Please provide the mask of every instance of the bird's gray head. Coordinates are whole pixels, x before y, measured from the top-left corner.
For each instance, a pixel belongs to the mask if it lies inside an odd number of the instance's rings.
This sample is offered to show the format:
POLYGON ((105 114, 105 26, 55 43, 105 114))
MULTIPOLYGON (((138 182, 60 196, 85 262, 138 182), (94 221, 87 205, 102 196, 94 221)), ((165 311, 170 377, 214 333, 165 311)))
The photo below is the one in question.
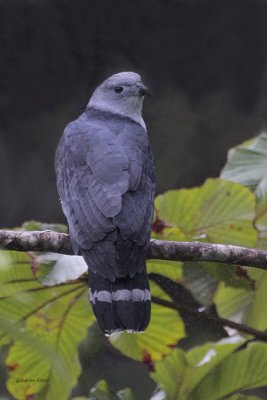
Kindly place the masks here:
POLYGON ((142 109, 144 96, 149 94, 147 87, 142 82, 141 77, 137 73, 131 72, 122 72, 111 76, 96 88, 89 102, 88 106, 105 111, 107 111, 131 118, 145 127, 145 125, 142 116, 142 109))

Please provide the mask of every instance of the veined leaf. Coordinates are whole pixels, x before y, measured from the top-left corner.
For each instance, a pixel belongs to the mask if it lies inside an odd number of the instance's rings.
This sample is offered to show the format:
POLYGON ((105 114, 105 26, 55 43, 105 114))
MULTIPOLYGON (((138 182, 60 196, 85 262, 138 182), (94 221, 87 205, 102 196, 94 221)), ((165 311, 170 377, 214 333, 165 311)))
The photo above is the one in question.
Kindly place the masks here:
POLYGON ((266 198, 262 204, 262 208, 258 207, 258 210, 255 222, 255 226, 259 232, 259 236, 256 247, 262 249, 267 249, 267 196, 266 198))
POLYGON ((252 396, 248 395, 244 395, 238 394, 236 395, 234 395, 230 397, 227 397, 227 400, 261 400, 263 399, 256 396, 250 395, 252 396))
POLYGON ((247 186, 256 191, 257 194, 266 193, 267 187, 267 180, 266 182, 267 174, 267 133, 263 132, 258 136, 232 149, 228 153, 227 162, 221 173, 221 178, 227 179, 241 184, 247 186))
POLYGON ((0 314, 3 319, 9 319, 10 325, 6 324, 0 325, 0 333, 5 343, 9 340, 15 339, 15 343, 11 346, 6 362, 9 368, 10 373, 7 385, 11 393, 18 399, 24 399, 30 395, 39 393, 39 399, 67 399, 70 391, 75 382, 80 371, 80 367, 77 354, 78 345, 85 335, 89 326, 94 322, 94 317, 89 304, 87 296, 88 289, 85 282, 76 282, 56 287, 44 287, 34 278, 32 270, 31 259, 26 253, 9 252, 0 265, 0 288, 1 292, 0 305, 0 314), (28 333, 32 340, 26 342, 23 335, 24 331, 28 333))
POLYGON ((161 389, 165 392, 165 400, 201 400, 205 399, 214 400, 221 400, 229 397, 233 400, 249 399, 254 400, 254 396, 242 396, 238 392, 257 387, 264 386, 267 381, 266 369, 267 365, 267 344, 258 342, 250 343, 245 349, 237 351, 245 340, 238 336, 236 337, 228 338, 212 344, 210 343, 199 346, 187 352, 177 349, 175 350, 163 360, 156 363, 156 370, 151 374, 153 379, 158 383, 161 389))
POLYGON ((45 223, 33 220, 29 221, 24 222, 21 228, 24 230, 32 231, 37 230, 43 231, 46 230, 50 230, 58 232, 66 233, 68 232, 68 228, 65 224, 61 224, 45 223))
POLYGON ((242 322, 243 318, 250 306, 254 296, 254 292, 250 291, 240 288, 235 288, 227 286, 222 282, 219 286, 214 298, 214 302, 216 306, 217 311, 220 317, 227 318, 233 320, 237 322, 242 322))
POLYGON ((184 351, 180 349, 175 349, 171 354, 166 357, 161 361, 157 362, 155 366, 155 372, 151 372, 152 379, 154 379, 165 393, 166 397, 163 399, 170 400, 179 400, 179 389, 181 386, 184 375, 185 368, 187 367, 187 363, 184 351))
POLYGON ((133 395, 131 390, 127 388, 119 391, 120 392, 115 393, 110 390, 106 382, 102 380, 103 381, 99 381, 90 391, 90 394, 88 400, 134 400, 133 395))
POLYGON ((208 343, 190 350, 186 354, 186 358, 188 366, 184 373, 184 377, 179 390, 180 395, 179 400, 196 400, 192 393, 209 373, 212 373, 213 369, 237 349, 245 341, 239 336, 223 339, 215 343, 208 343))
POLYGON ((261 270, 260 279, 255 281, 256 290, 255 288, 253 299, 245 319, 245 323, 259 330, 265 331, 267 328, 267 317, 266 313, 267 293, 267 272, 261 270))
POLYGON ((218 285, 218 281, 205 269, 205 263, 193 262, 184 262, 184 272, 183 283, 191 292, 194 297, 197 301, 205 306, 212 304, 213 300, 214 294, 218 285))
POLYGON ((159 384, 166 394, 166 400, 196 400, 190 395, 194 389, 214 367, 230 354, 238 347, 242 344, 242 340, 238 339, 234 340, 228 339, 224 339, 214 344, 209 343, 195 348, 186 353, 181 350, 177 349, 164 359, 156 364, 156 370, 151 374, 153 379, 159 384))
POLYGON ((183 263, 181 262, 170 261, 160 260, 148 260, 147 263, 147 273, 156 273, 166 277, 173 280, 173 281, 177 282, 181 280, 183 275, 183 267, 182 269, 183 263))
POLYGON ((259 231, 259 240, 257 244, 257 248, 267 248, 267 133, 263 132, 258 136, 230 150, 228 154, 227 162, 221 173, 221 177, 245 185, 250 188, 255 192, 257 199, 257 205, 255 225, 259 231))
POLYGON ((225 243, 248 246, 253 246, 257 239, 257 232, 253 226, 253 222, 255 207, 255 197, 248 189, 236 183, 220 179, 208 179, 201 187, 190 189, 173 190, 157 197, 155 201, 156 210, 160 219, 170 226, 179 228, 184 234, 188 240, 203 240, 214 243, 225 243))
POLYGON ((225 398, 233 393, 267 385, 267 343, 253 342, 248 344, 247 348, 241 351, 235 352, 221 362, 205 377, 192 393, 191 400, 201 400, 205 399, 214 400, 220 400, 225 398))

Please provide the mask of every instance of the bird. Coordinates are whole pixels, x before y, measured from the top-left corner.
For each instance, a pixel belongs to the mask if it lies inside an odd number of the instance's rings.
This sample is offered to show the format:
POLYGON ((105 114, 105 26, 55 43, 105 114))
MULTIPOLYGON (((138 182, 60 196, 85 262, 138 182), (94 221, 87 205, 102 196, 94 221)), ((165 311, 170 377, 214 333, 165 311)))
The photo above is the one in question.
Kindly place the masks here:
POLYGON ((146 268, 146 259, 150 241, 154 210, 155 185, 155 171, 154 160, 145 123, 142 116, 142 109, 145 96, 150 96, 150 92, 138 73, 133 72, 120 72, 109 77, 95 89, 84 111, 78 118, 67 125, 56 149, 55 164, 57 187, 62 208, 68 223, 70 237, 74 253, 83 257, 88 267, 88 282, 90 289, 90 299, 95 316, 102 331, 108 336, 116 332, 127 331, 131 333, 144 332, 150 322, 151 306, 151 299, 146 268))

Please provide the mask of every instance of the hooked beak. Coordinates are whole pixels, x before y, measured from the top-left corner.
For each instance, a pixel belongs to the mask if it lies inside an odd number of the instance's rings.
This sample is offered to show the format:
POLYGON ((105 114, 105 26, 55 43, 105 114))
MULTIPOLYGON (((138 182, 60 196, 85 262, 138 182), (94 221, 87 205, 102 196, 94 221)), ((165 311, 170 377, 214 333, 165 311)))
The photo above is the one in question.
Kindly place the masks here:
POLYGON ((138 92, 140 96, 143 96, 148 95, 146 96, 151 97, 151 94, 148 88, 141 82, 142 83, 138 83, 138 92))

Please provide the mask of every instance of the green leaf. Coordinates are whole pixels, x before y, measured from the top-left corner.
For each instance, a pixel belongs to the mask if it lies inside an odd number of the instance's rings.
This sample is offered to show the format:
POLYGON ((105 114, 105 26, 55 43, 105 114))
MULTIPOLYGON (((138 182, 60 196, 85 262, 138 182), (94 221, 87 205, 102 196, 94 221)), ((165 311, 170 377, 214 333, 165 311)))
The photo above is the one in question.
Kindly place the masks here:
POLYGON ((166 400, 179 400, 179 389, 182 383, 183 378, 185 369, 187 365, 185 354, 181 349, 175 349, 171 354, 166 357, 161 361, 157 362, 155 366, 155 372, 151 372, 151 377, 157 382, 161 389, 165 392, 166 396, 166 400))
POLYGON ((234 288, 227 286, 223 283, 221 283, 218 288, 214 297, 214 302, 216 306, 217 311, 220 317, 235 320, 236 322, 240 322, 247 311, 252 301, 254 296, 254 292, 250 291, 240 288, 234 288))
POLYGON ((8 252, 5 261, 1 257, 0 272, 0 314, 3 319, 10 319, 11 325, 1 324, 0 333, 5 343, 15 338, 15 343, 11 346, 6 362, 9 368, 10 373, 7 385, 10 392, 18 399, 23 399, 32 394, 40 393, 38 399, 56 398, 66 399, 80 372, 80 367, 77 356, 78 345, 85 335, 89 326, 94 322, 94 317, 89 304, 87 296, 88 289, 85 282, 77 282, 56 287, 44 287, 34 278, 31 263, 32 259, 25 253, 8 252), (26 342, 22 332, 27 332, 32 339, 26 342))
POLYGON ((235 289, 228 287, 221 283, 216 293, 214 299, 219 316, 233 320, 237 322, 241 322, 256 329, 263 331, 267 329, 267 319, 265 307, 267 300, 266 288, 267 284, 267 272, 253 268, 248 271, 249 276, 254 282, 254 290, 235 289))
POLYGON ((254 293, 253 299, 247 314, 245 321, 248 325, 263 331, 267 329, 267 315, 266 311, 267 297, 267 272, 262 270, 261 278, 255 282, 256 289, 254 293))
MULTIPOLYGON (((32 259, 27 253, 17 252, 6 252, 5 257, 0 259, 0 283, 0 315, 4 318, 9 319, 13 324, 14 330, 18 328, 20 323, 22 323, 43 308, 50 305, 58 299, 62 299, 70 293, 75 297, 80 291, 87 292, 87 286, 85 282, 76 282, 56 287, 43 287, 34 276, 32 269, 32 259)), ((10 332, 6 332, 0 325, 0 337, 9 336, 10 332)), ((88 303, 88 313, 91 313, 90 307, 88 303)))
POLYGON ((238 400, 245 399, 250 399, 254 400, 254 396, 241 396, 238 392, 266 385, 267 381, 266 369, 267 367, 267 344, 259 342, 249 343, 245 349, 240 350, 242 344, 245 341, 238 336, 221 340, 216 343, 208 343, 197 347, 187 352, 177 349, 161 361, 157 362, 155 366, 155 372, 151 373, 152 378, 157 382, 166 395, 166 400, 201 400, 205 399, 214 400, 222 400, 228 398, 238 400))
POLYGON ((256 247, 262 249, 266 249, 267 247, 267 197, 266 200, 261 205, 260 209, 258 209, 257 214, 255 221, 255 226, 259 232, 259 236, 256 247))
POLYGON ((157 197, 155 201, 156 210, 160 219, 170 226, 179 228, 184 234, 188 240, 206 239, 204 241, 215 243, 226 243, 253 247, 257 239, 257 232, 253 226, 253 220, 255 212, 255 197, 248 189, 236 183, 220 179, 208 179, 202 187, 190 189, 173 190, 157 197))
POLYGON ((183 381, 179 390, 180 395, 179 400, 187 400, 185 399, 196 400, 192 394, 194 390, 211 371, 225 359, 237 349, 244 341, 240 336, 228 338, 223 339, 216 343, 208 343, 197 347, 191 350, 186 353, 186 358, 188 366, 184 373, 183 381))
MULTIPOLYGON (((113 346, 129 357, 142 361, 152 362, 160 359, 165 355, 171 352, 173 348, 180 339, 185 336, 184 325, 182 320, 179 315, 175 310, 152 303, 151 321, 145 332, 140 334, 131 334, 124 332, 112 335, 109 339, 113 346)), ((164 298, 169 300, 169 298, 155 283, 151 282, 150 286, 152 296, 164 298)))
POLYGON ((67 226, 63 224, 43 223, 38 221, 32 220, 24 222, 21 228, 23 230, 33 231, 38 230, 42 231, 47 230, 48 230, 59 232, 66 233, 68 232, 68 228, 67 226))
POLYGON ((160 220, 158 216, 154 221, 153 226, 152 233, 151 235, 152 239, 164 240, 169 241, 186 241, 186 237, 184 233, 177 227, 174 227, 168 226, 165 221, 160 220))
POLYGON ((257 206, 255 226, 259 232, 259 239, 257 245, 258 248, 267 248, 267 133, 263 132, 258 136, 230 150, 228 154, 227 162, 221 174, 221 177, 236 182, 238 182, 250 188, 255 192, 257 199, 257 206))
POLYGON ((184 262, 184 273, 183 284, 189 289, 196 300, 205 306, 209 306, 213 301, 214 294, 218 285, 218 281, 211 275, 205 267, 205 263, 193 262, 184 262))
POLYGON ((190 400, 201 400, 205 399, 214 400, 220 400, 225 398, 231 394, 250 389, 260 387, 267 385, 267 343, 254 342, 248 344, 247 348, 241 351, 235 352, 225 359, 214 368, 201 382, 192 393, 190 400))
POLYGON ((223 282, 227 285, 239 289, 244 289, 246 293, 253 290, 253 280, 251 280, 247 274, 246 270, 243 271, 240 267, 235 267, 223 264, 208 262, 184 262, 184 274, 183 283, 192 293, 199 302, 206 306, 210 305, 214 302, 214 297, 220 282, 223 282), (239 271, 241 271, 239 276, 239 271))
POLYGON ((127 388, 122 390, 121 390, 115 394, 114 392, 110 390, 107 384, 104 380, 100 380, 90 391, 90 394, 88 400, 134 400, 133 395, 131 390, 127 388))
POLYGON ((197 385, 199 385, 206 375, 218 364, 242 344, 242 340, 238 338, 239 339, 225 339, 213 344, 209 343, 195 348, 186 353, 178 349, 173 352, 163 360, 157 363, 155 372, 151 374, 153 379, 159 384, 166 394, 166 400, 196 400, 191 395, 192 392, 197 385))
POLYGON ((249 187, 256 192, 257 196, 260 199, 266 196, 267 188, 267 133, 263 132, 258 136, 230 150, 228 154, 227 162, 221 173, 221 178, 227 179, 249 187))
POLYGON ((76 397, 75 397, 70 400, 88 400, 88 397, 80 396, 76 397))
POLYGON ((215 278, 220 281, 222 281, 228 286, 249 290, 253 290, 253 280, 251 280, 247 272, 247 269, 242 267, 219 263, 206 262, 202 264, 206 270, 215 278))
POLYGON ((183 267, 182 269, 183 263, 181 262, 172 261, 158 260, 151 260, 147 261, 147 270, 148 274, 151 273, 156 273, 166 277, 173 280, 173 281, 178 282, 182 279, 183 273, 183 267))
POLYGON ((238 395, 230 396, 232 397, 227 397, 227 400, 261 400, 263 399, 256 396, 244 395, 236 394, 238 395))

